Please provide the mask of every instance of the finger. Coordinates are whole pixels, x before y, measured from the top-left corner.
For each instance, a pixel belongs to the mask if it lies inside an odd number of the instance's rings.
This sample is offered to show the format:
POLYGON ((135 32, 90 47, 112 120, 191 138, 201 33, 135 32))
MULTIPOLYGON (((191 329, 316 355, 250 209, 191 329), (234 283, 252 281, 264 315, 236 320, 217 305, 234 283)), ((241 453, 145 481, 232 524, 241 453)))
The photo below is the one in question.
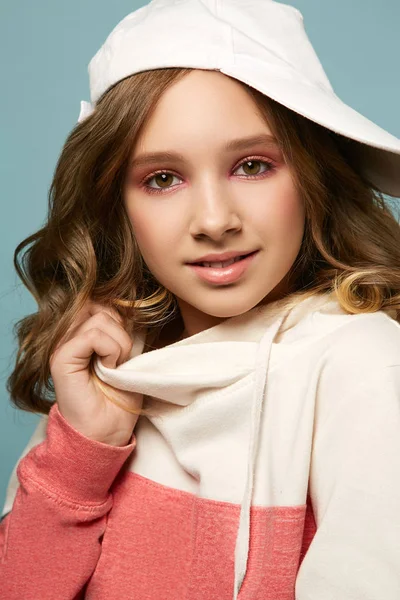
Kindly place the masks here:
POLYGON ((67 365, 70 371, 85 369, 90 361, 91 356, 95 353, 102 358, 102 363, 109 368, 115 368, 122 351, 120 344, 111 336, 103 330, 97 327, 92 327, 68 341, 59 352, 58 360, 58 364, 62 364, 64 369, 67 365))
POLYGON ((122 324, 123 322, 123 318, 117 310, 111 307, 102 305, 103 304, 97 303, 91 303, 88 309, 90 315, 93 316, 101 312, 105 312, 115 319, 118 323, 122 324))
POLYGON ((76 333, 77 336, 93 328, 93 327, 101 329, 116 341, 121 346, 121 352, 118 358, 117 365, 126 361, 129 356, 132 348, 133 342, 129 335, 119 322, 106 310, 100 310, 81 325, 78 329, 76 333))
POLYGON ((65 333, 61 338, 55 347, 54 352, 61 346, 63 345, 73 337, 75 336, 79 328, 90 316, 91 306, 92 303, 89 299, 84 305, 78 312, 72 323, 70 325, 65 333))

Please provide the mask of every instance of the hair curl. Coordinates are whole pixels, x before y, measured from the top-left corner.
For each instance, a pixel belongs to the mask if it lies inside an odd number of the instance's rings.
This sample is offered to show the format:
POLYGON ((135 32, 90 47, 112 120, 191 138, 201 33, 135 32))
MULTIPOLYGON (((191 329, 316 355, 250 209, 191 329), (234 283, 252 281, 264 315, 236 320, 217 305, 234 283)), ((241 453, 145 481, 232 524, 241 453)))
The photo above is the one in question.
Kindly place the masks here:
MULTIPOLYGON (((7 381, 7 391, 16 407, 29 412, 48 414, 54 400, 54 388, 51 378, 49 364, 52 353, 89 299, 118 310, 127 329, 132 332, 147 331, 146 345, 152 343, 163 325, 179 317, 176 300, 151 274, 142 257, 122 201, 122 192, 130 155, 136 139, 148 121, 164 91, 192 70, 187 68, 166 68, 135 74, 115 84, 99 100, 93 113, 71 131, 61 151, 49 191, 48 219, 42 228, 19 243, 14 252, 14 266, 21 280, 37 301, 38 310, 17 322, 14 327, 18 337, 18 349, 14 369, 7 381)), ((289 274, 295 286, 287 298, 288 306, 293 306, 306 297, 316 294, 334 293, 344 310, 352 314, 385 310, 399 321, 400 303, 400 226, 381 194, 366 177, 361 158, 361 144, 335 133, 292 111, 242 82, 238 82, 251 96, 276 137, 286 160, 291 167, 295 184, 305 203, 306 219, 302 246, 289 274)), ((131 413, 147 415, 152 413, 144 410, 136 411, 117 401, 109 392, 112 388, 98 378, 90 362, 91 375, 109 399, 131 413)))

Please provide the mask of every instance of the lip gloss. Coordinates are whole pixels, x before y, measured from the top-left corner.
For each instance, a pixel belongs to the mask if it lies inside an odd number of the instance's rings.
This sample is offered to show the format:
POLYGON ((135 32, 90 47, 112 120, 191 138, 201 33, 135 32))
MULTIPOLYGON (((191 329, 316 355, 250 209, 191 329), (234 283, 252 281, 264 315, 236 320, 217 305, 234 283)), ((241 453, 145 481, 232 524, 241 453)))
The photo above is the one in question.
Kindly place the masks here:
POLYGON ((256 251, 237 261, 226 267, 211 267, 201 266, 197 264, 190 264, 188 265, 199 277, 208 282, 213 283, 232 283, 238 280, 248 268, 258 253, 258 251, 256 251))

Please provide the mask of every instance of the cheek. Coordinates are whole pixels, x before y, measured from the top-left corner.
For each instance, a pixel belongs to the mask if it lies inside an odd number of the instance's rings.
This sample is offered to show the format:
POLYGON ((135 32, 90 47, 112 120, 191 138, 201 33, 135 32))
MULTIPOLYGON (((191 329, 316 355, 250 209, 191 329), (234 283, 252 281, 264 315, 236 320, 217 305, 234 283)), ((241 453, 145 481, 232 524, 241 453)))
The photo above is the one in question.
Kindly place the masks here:
POLYGON ((303 229, 305 216, 304 208, 303 204, 297 196, 296 194, 289 195, 284 198, 275 211, 276 220, 284 231, 295 233, 295 232, 303 229))
POLYGON ((174 229, 173 223, 168 223, 165 219, 160 216, 160 211, 155 209, 149 210, 141 210, 128 208, 127 213, 130 221, 140 250, 146 262, 159 261, 160 258, 168 256, 168 251, 166 254, 166 249, 174 246, 176 239, 176 220, 174 229))
POLYGON ((287 185, 269 189, 266 197, 259 198, 259 211, 257 211, 257 225, 262 236, 274 239, 280 241, 284 244, 291 240, 296 241, 300 236, 300 241, 303 233, 305 218, 304 203, 292 185, 287 185))

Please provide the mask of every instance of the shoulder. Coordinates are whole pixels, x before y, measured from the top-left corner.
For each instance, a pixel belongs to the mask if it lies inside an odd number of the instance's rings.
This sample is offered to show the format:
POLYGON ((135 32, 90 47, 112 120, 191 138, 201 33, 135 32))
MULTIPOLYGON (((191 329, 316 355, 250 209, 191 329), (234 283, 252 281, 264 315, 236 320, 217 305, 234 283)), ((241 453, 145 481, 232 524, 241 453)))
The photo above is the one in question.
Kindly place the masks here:
POLYGON ((319 311, 313 315, 313 325, 316 331, 328 329, 326 354, 330 359, 351 364, 359 362, 365 365, 388 365, 394 362, 400 363, 400 324, 393 318, 383 311, 378 311, 373 313, 353 314, 342 313, 334 314, 325 314, 319 311), (329 321, 330 325, 329 330, 323 321, 329 321))
POLYGON ((329 333, 325 338, 324 348, 319 357, 318 376, 321 392, 331 394, 333 391, 340 395, 350 393, 365 382, 371 381, 377 374, 386 372, 388 367, 400 366, 400 324, 384 311, 352 315, 348 314, 330 314, 316 313, 313 318, 313 324, 316 328, 323 327, 323 320, 330 319, 329 333))

